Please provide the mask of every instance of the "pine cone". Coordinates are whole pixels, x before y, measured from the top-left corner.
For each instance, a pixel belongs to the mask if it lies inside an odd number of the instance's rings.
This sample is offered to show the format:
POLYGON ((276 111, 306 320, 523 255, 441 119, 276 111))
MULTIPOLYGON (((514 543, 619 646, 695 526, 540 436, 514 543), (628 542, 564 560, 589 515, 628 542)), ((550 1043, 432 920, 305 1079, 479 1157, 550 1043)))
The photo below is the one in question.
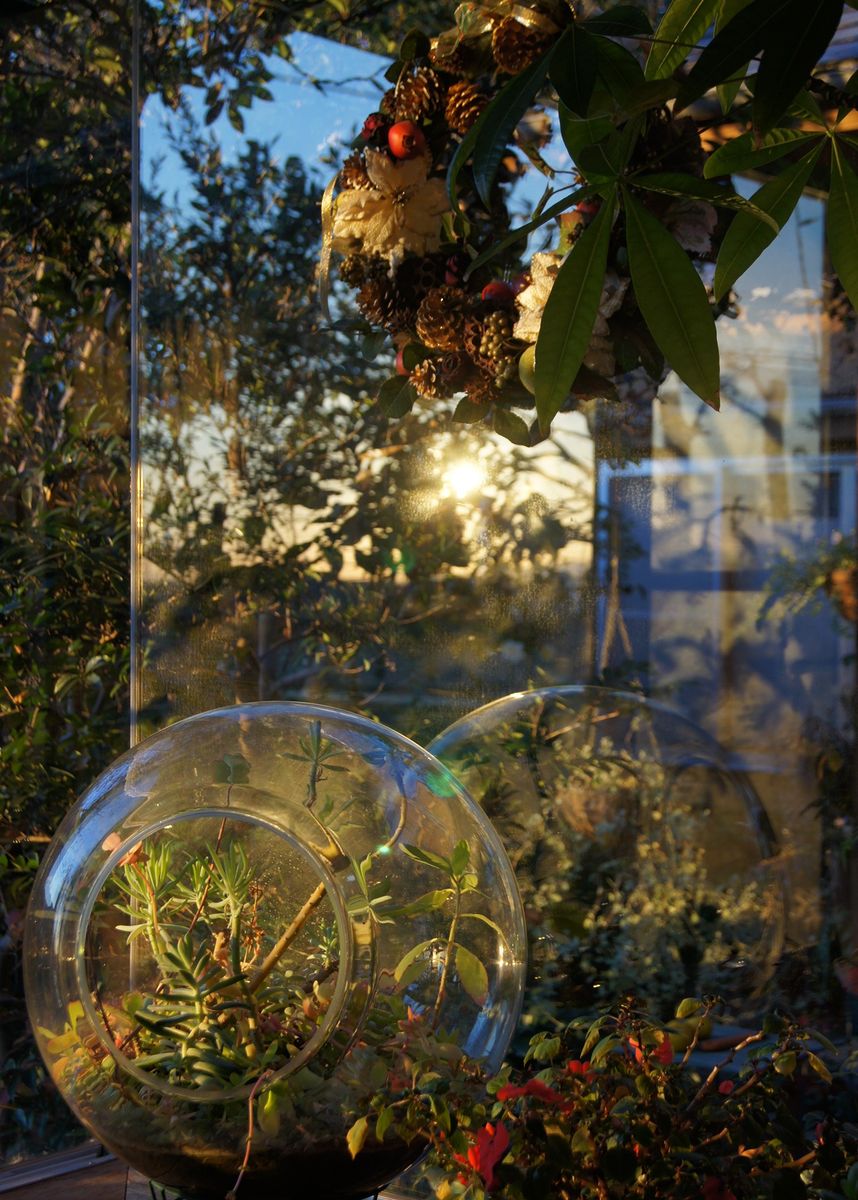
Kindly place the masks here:
POLYGON ((444 87, 435 71, 426 67, 419 67, 413 75, 401 79, 395 91, 394 112, 397 121, 408 120, 419 121, 426 117, 431 116, 441 108, 444 97, 444 87))
POLYGON ((390 88, 384 94, 379 104, 379 111, 386 116, 394 119, 396 112, 396 88, 390 88))
POLYGON ((342 188, 351 190, 364 189, 371 189, 373 185, 369 178, 363 156, 359 151, 355 151, 346 158, 339 174, 339 181, 342 188))
POLYGON ((374 277, 366 280, 360 288, 357 297, 358 308, 369 322, 391 330, 398 322, 400 305, 396 289, 387 277, 374 277))
POLYGON ((445 112, 445 119, 450 128, 461 135, 465 135, 477 119, 488 102, 488 97, 472 83, 467 81, 453 83, 448 91, 445 112))
POLYGON ((434 42, 430 49, 429 59, 433 67, 454 76, 466 76, 472 74, 474 69, 476 56, 466 41, 462 40, 448 53, 441 53, 434 42))
POLYGON ((435 361, 427 358, 416 365, 410 373, 410 381, 418 394, 426 398, 435 399, 443 397, 449 393, 445 388, 435 361))
POLYGON ((434 288, 428 293, 418 307, 416 321, 416 331, 423 344, 433 349, 450 350, 458 349, 461 345, 463 316, 467 295, 464 290, 456 287, 443 286, 434 288))
POLYGON ((551 39, 549 35, 527 27, 511 16, 506 16, 492 31, 492 53, 499 70, 514 75, 519 73, 530 65, 547 49, 551 39))

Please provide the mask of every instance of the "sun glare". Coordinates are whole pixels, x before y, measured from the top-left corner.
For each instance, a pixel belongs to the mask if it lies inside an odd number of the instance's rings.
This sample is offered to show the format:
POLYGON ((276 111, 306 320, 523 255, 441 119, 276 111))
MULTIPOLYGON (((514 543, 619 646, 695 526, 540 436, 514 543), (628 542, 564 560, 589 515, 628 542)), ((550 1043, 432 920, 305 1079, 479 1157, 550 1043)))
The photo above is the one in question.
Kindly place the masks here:
POLYGON ((479 490, 486 481, 486 473, 484 467, 477 461, 459 460, 449 464, 444 471, 443 479, 447 492, 460 500, 479 490))

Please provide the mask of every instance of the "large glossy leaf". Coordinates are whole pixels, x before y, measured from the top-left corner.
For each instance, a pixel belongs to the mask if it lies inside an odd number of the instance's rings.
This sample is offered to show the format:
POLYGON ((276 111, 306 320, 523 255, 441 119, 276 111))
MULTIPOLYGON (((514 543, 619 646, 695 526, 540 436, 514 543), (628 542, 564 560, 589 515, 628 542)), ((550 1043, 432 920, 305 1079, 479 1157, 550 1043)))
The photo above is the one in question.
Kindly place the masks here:
POLYGON ((714 37, 698 58, 681 88, 677 100, 677 111, 691 103, 710 88, 742 71, 745 65, 762 50, 768 33, 784 16, 794 0, 754 0, 740 11, 714 37))
POLYGON ((803 87, 816 63, 827 47, 838 26, 843 8, 843 0, 793 0, 782 19, 767 31, 763 55, 756 78, 753 110, 755 127, 763 134, 775 126, 792 100, 803 87))
POLYGON ((597 76, 609 95, 621 106, 625 107, 625 102, 629 94, 645 82, 644 72, 634 55, 618 43, 606 38, 600 38, 597 43, 598 49, 597 76))
POLYGON ((719 0, 672 0, 656 30, 655 38, 646 65, 646 79, 651 80, 667 77, 687 56, 690 48, 696 44, 714 21, 719 7, 719 0))
POLYGON ((487 997, 489 984, 488 975, 485 967, 478 957, 465 947, 459 944, 456 948, 456 969, 462 986, 470 998, 480 1007, 485 1003, 487 997))
POLYGON ((557 43, 551 57, 549 77, 561 101, 573 112, 581 116, 586 115, 596 80, 597 53, 599 44, 596 38, 574 21, 566 30, 557 43))
POLYGON ((798 129, 784 128, 774 128, 762 139, 757 139, 750 133, 743 134, 721 145, 708 159, 704 168, 705 178, 710 179, 723 175, 744 172, 773 162, 823 135, 798 129))
MULTIPOLYGON (((752 264, 773 240, 776 235, 769 227, 745 214, 738 214, 726 234, 718 256, 713 286, 716 299, 722 298, 733 284, 752 264)), ((781 229, 798 202, 822 149, 821 142, 801 159, 786 170, 774 180, 760 188, 751 198, 752 203, 772 216, 781 229)))
POLYGON ((645 13, 640 8, 630 5, 615 5, 607 11, 588 18, 581 22, 582 27, 605 36, 614 37, 631 37, 652 34, 652 27, 645 13))
POLYGON ((586 353, 598 310, 604 280, 612 221, 615 209, 615 195, 613 191, 563 262, 552 288, 545 308, 536 347, 536 368, 535 389, 537 413, 541 430, 547 432, 551 421, 562 405, 586 353))
POLYGON ((832 163, 832 174, 827 216, 827 227, 828 243, 832 264, 854 308, 858 309, 858 177, 846 159, 842 149, 835 141, 832 163))
POLYGON ((769 225, 775 235, 779 232, 779 225, 770 215, 731 189, 724 188, 716 183, 693 176, 667 172, 635 176, 631 181, 636 187, 670 196, 700 200, 729 210, 746 213, 750 216, 769 225))
MULTIPOLYGON (((741 86, 743 78, 747 71, 747 65, 742 69, 733 73, 733 79, 718 85, 717 93, 722 110, 725 114, 730 111, 741 86)), ((721 0, 720 7, 716 18, 715 27, 716 34, 745 7, 749 4, 751 0, 721 0)))
POLYGON ((577 117, 561 102, 559 106, 559 117, 561 136, 573 162, 577 162, 577 156, 584 147, 595 144, 611 134, 614 129, 614 122, 610 116, 600 115, 584 119, 577 117))
POLYGON ((505 149, 518 122, 532 102, 545 79, 551 55, 545 55, 508 82, 483 112, 465 136, 449 166, 447 184, 452 206, 457 208, 457 190, 458 178, 467 160, 473 156, 473 174, 478 193, 488 207, 490 189, 505 149))
POLYGON ((399 418, 410 412, 416 400, 416 392, 407 377, 396 375, 384 381, 378 393, 377 402, 379 410, 384 416, 391 418, 399 418))
POLYGON ((657 218, 627 193, 625 200, 627 238, 630 272, 636 300, 649 330, 671 368, 706 403, 717 409, 719 405, 719 358, 715 326, 705 288, 688 256, 657 218))

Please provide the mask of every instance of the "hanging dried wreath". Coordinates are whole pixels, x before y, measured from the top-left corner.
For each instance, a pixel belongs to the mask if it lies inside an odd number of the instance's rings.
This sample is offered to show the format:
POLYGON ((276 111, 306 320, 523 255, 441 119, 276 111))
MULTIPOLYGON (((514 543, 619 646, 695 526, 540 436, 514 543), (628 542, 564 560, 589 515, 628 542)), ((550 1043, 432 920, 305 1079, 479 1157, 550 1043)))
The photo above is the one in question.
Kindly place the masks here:
MULTIPOLYGON (((711 407, 719 404, 719 363, 714 319, 731 308, 732 284, 776 235, 814 169, 826 132, 822 111, 800 82, 759 120, 760 87, 737 93, 742 78, 721 44, 734 25, 728 21, 686 75, 681 69, 697 31, 688 25, 702 4, 673 0, 655 35, 642 9, 622 5, 584 15, 555 0, 526 4, 500 0, 487 6, 466 2, 456 12, 456 27, 431 41, 419 33, 409 35, 387 77, 393 85, 370 116, 337 178, 338 195, 327 206, 325 255, 340 254, 338 270, 367 322, 391 335, 397 350, 396 376, 383 385, 379 399, 387 415, 403 416, 419 397, 434 403, 455 400, 454 420, 484 421, 516 443, 536 443, 557 413, 594 397, 644 408, 670 368, 711 407), (720 83, 732 121, 756 122, 757 138, 725 145, 707 158, 698 122, 683 109, 709 86, 720 83), (763 188, 750 202, 735 193, 727 173, 787 157, 796 147, 797 131, 805 155, 790 167, 790 203, 763 188), (508 208, 510 185, 527 168, 548 176, 546 194, 529 223, 511 230, 508 208), (553 127, 545 109, 555 109, 569 163, 553 169, 542 154, 553 127), (555 221, 554 245, 523 259, 529 234, 555 221), (536 420, 530 425, 518 411, 536 406, 536 420), (807 134, 808 114, 819 135, 807 134)), ((752 16, 764 0, 752 0, 752 16)))

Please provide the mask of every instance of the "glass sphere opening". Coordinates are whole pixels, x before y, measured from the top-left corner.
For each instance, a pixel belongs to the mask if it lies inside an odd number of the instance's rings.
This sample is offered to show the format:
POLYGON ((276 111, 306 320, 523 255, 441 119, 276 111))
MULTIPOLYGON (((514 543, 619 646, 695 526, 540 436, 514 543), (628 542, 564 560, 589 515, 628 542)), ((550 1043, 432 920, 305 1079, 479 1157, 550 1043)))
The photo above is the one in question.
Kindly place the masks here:
POLYGON ((273 1082, 300 1068, 319 1048, 340 1015, 351 964, 351 938, 338 884, 320 855, 286 832, 237 811, 210 810, 181 815, 123 842, 115 832, 101 846, 113 852, 81 916, 79 949, 80 995, 98 1037, 123 1070, 162 1093, 222 1101, 246 1095, 263 1072, 273 1082))

